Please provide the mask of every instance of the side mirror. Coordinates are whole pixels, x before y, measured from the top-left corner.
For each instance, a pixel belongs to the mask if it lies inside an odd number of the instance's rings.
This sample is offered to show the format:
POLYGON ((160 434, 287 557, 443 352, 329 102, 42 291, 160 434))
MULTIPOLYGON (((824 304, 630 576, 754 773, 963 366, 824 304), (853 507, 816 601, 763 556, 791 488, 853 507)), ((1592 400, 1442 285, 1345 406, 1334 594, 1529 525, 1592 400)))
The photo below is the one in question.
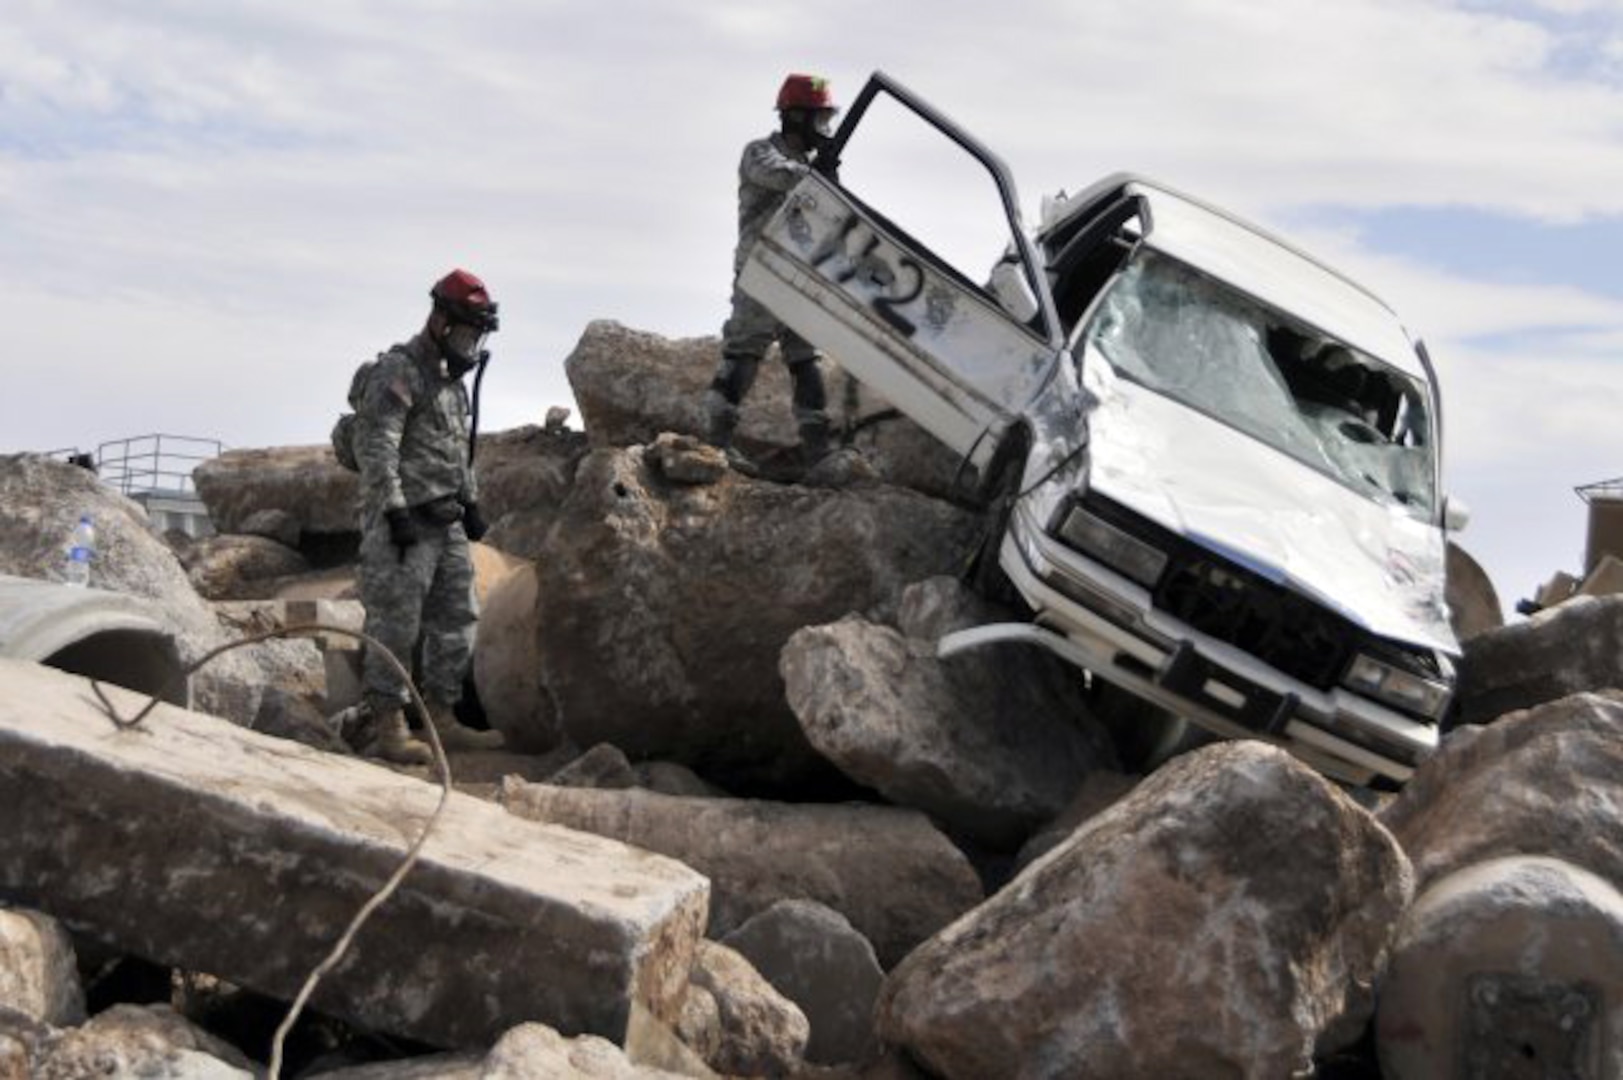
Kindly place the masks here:
POLYGON ((1470 508, 1464 501, 1455 496, 1444 496, 1443 525, 1445 531, 1452 533, 1463 531, 1466 527, 1470 520, 1470 508))
POLYGON ((1007 257, 994 266, 990 276, 989 289, 1005 311, 1021 324, 1029 323, 1038 313, 1039 305, 1027 282, 1018 259, 1007 257))

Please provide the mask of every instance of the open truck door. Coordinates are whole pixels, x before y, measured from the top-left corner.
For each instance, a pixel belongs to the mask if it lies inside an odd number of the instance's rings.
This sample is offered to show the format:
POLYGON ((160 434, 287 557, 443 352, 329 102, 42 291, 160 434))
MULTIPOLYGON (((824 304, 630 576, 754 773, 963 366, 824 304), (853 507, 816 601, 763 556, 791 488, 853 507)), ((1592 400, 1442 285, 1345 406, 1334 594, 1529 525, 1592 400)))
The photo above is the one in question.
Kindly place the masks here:
POLYGON ((1052 375, 1063 343, 1052 297, 1034 247, 1022 227, 1014 185, 1004 163, 972 137, 884 74, 875 72, 854 102, 833 141, 843 183, 813 172, 791 191, 742 266, 738 285, 799 334, 828 352, 843 368, 902 410, 983 473, 1004 431, 1052 375), (981 243, 965 256, 934 251, 903 227, 926 202, 947 208, 945 234, 976 233, 981 243), (971 198, 943 204, 937 181, 946 172, 970 178, 971 198), (882 207, 867 200, 888 181, 913 194, 882 207), (910 156, 889 172, 875 162, 897 157, 897 131, 904 133, 910 156), (928 164, 942 153, 951 157, 940 170, 928 164))

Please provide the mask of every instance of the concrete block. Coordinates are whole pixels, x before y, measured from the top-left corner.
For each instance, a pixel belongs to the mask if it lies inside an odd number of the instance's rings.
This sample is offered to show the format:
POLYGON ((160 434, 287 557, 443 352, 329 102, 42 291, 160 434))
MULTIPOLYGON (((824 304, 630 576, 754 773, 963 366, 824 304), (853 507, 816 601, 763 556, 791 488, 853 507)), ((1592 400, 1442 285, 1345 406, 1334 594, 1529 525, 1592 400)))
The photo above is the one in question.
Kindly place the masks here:
POLYGON ((332 645, 325 649, 322 654, 325 673, 325 713, 329 716, 338 711, 359 703, 363 692, 362 672, 363 652, 361 648, 332 645))
POLYGON ((1560 1077, 1575 1080, 1610 1080, 1623 1075, 1623 898, 1606 880, 1568 863, 1543 857, 1514 856, 1477 863, 1445 877, 1421 894, 1404 918, 1380 995, 1375 1032, 1381 1075, 1392 1080, 1430 1080, 1437 1077, 1560 1077))
MULTIPOLYGON (((37 908, 116 948, 164 964, 205 971, 269 995, 290 999, 357 911, 393 872, 441 797, 437 786, 355 759, 334 756, 162 704, 137 729, 117 730, 82 679, 32 663, 0 659, 0 899, 37 908)), ((440 1046, 486 1045, 515 1024, 539 1020, 566 1034, 591 1033, 622 1041, 634 1006, 673 1024, 708 908, 707 880, 679 862, 598 837, 513 817, 491 804, 454 794, 417 866, 362 930, 345 958, 314 995, 313 1006, 361 1025, 440 1046)), ((127 717, 147 699, 109 686, 106 691, 127 717)))

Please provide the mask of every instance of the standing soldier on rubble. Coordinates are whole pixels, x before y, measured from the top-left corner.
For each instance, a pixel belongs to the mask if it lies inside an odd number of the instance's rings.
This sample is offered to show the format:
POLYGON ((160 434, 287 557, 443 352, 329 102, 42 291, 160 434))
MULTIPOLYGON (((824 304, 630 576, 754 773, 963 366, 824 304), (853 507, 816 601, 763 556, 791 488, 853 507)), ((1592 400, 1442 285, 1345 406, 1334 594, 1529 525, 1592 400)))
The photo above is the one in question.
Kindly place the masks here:
MULTIPOLYGON (((409 670, 420 640, 420 680, 431 723, 447 749, 497 749, 504 743, 501 734, 464 727, 453 714, 471 658, 477 615, 469 542, 485 535, 471 462, 469 399, 462 377, 485 359, 484 337, 498 328, 497 306, 478 277, 458 268, 432 286, 432 310, 423 329, 404 344, 395 345, 370 366, 352 402, 356 410, 353 449, 364 499, 358 585, 366 613, 364 631, 387 647, 409 670)), ((404 764, 428 764, 433 759, 428 745, 410 736, 404 711, 409 694, 395 669, 369 646, 364 661, 364 709, 352 739, 361 753, 404 764)))
POLYGON ((731 446, 741 404, 754 382, 761 359, 775 340, 792 377, 794 411, 799 431, 801 459, 807 467, 814 464, 829 453, 829 423, 824 382, 818 366, 819 351, 777 320, 767 308, 738 289, 736 279, 747 253, 789 191, 813 168, 833 176, 833 160, 823 156, 837 107, 825 78, 795 73, 787 76, 776 98, 781 130, 746 144, 739 167, 739 217, 731 313, 722 330, 722 362, 703 400, 707 442, 726 451, 730 460, 744 472, 754 467, 731 446))

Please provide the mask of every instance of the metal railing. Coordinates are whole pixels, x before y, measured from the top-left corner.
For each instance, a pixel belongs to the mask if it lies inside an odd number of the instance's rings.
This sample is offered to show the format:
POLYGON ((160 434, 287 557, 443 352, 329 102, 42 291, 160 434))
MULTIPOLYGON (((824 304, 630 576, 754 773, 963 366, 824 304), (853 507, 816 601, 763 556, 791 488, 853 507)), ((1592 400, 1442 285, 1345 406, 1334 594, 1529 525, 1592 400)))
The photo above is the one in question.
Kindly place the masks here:
POLYGON ((196 465, 219 455, 225 448, 219 440, 162 434, 154 434, 104 442, 98 446, 96 454, 97 469, 103 481, 126 495, 144 492, 193 493, 192 472, 196 465))
POLYGON ((1623 500, 1623 477, 1612 479, 1574 487, 1575 492, 1584 502, 1589 503, 1596 499, 1617 500, 1623 500))

